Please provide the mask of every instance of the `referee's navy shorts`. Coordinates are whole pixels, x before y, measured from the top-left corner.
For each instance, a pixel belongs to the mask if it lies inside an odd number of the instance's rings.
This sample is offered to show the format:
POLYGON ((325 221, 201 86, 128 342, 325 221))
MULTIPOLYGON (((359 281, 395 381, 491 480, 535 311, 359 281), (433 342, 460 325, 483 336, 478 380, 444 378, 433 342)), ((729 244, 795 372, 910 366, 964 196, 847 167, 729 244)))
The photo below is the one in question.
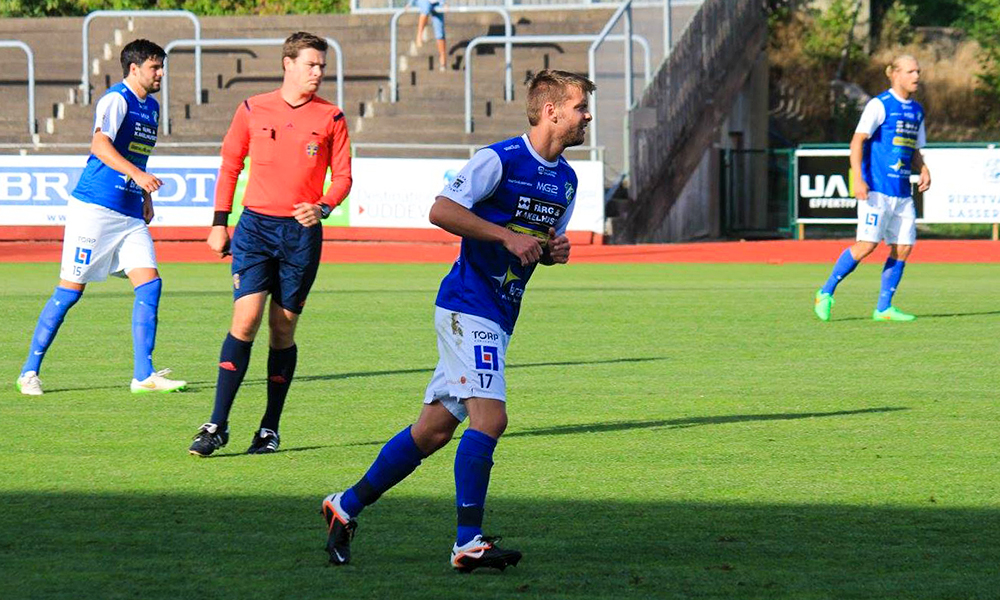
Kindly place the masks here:
POLYGON ((282 308, 300 315, 317 273, 322 249, 322 225, 304 227, 292 217, 272 217, 244 209, 235 229, 231 245, 234 301, 244 296, 267 291, 282 308))

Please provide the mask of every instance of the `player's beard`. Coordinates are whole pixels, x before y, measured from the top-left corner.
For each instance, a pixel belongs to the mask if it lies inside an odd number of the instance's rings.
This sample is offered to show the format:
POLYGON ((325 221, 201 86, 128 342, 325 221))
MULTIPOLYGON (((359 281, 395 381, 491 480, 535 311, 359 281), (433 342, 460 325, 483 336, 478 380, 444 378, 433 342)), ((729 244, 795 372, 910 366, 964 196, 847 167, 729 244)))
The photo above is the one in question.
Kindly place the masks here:
POLYGON ((564 147, 578 146, 584 143, 586 139, 586 124, 581 126, 570 131, 563 137, 562 141, 564 147))

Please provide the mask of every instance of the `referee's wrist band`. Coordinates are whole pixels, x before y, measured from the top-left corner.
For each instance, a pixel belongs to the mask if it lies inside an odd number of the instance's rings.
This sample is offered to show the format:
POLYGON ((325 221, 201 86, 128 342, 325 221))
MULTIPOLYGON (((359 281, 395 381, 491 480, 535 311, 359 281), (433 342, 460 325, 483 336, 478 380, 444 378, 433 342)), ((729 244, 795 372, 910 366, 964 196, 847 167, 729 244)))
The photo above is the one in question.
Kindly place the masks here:
POLYGON ((229 218, 230 213, 223 211, 215 211, 214 214, 212 226, 227 226, 229 218))
POLYGON ((325 219, 331 215, 333 209, 330 205, 323 203, 319 203, 318 205, 321 210, 321 219, 325 219))

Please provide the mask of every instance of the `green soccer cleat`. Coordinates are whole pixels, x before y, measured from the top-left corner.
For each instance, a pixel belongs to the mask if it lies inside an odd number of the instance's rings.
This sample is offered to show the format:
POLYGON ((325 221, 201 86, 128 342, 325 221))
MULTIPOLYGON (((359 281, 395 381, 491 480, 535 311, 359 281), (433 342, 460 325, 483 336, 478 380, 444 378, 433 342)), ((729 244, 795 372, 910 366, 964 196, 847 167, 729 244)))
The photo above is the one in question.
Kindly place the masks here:
POLYGON ((912 321, 916 319, 916 316, 911 314, 906 313, 899 310, 891 306, 883 311, 875 310, 872 317, 874 321, 912 321))
POLYGON ((814 310, 818 318, 823 321, 830 321, 831 310, 835 302, 833 295, 817 290, 815 297, 815 301, 814 310))

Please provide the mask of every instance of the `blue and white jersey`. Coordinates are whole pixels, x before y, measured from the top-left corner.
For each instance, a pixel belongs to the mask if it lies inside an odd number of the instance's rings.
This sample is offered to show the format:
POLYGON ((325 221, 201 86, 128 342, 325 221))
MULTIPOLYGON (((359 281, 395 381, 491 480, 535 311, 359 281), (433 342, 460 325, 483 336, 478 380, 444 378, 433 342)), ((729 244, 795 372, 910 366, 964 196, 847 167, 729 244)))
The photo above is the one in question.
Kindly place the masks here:
POLYGON ((855 132, 870 135, 864 146, 862 162, 863 179, 872 191, 895 197, 910 197, 912 193, 909 179, 912 171, 912 161, 914 152, 925 145, 924 110, 916 100, 902 100, 891 89, 870 100, 863 113, 855 132))
MULTIPOLYGON (((143 171, 156 143, 159 114, 159 103, 150 95, 141 101, 124 81, 111 87, 97 104, 94 131, 100 129, 101 133, 110 138, 115 149, 126 159, 143 171)), ((71 194, 81 201, 102 206, 132 217, 142 218, 143 190, 127 176, 107 166, 98 158, 91 153, 77 186, 71 194)))
MULTIPOLYGON (((574 171, 563 157, 552 163, 540 157, 531 146, 526 134, 481 149, 440 194, 469 209, 479 217, 517 232, 534 236, 547 242, 549 228, 553 227, 558 235, 564 234, 572 213, 578 180, 574 171)), ((520 260, 499 243, 463 238, 459 258, 441 284, 436 302, 439 307, 488 319, 500 325, 506 333, 512 334, 526 285, 536 265, 521 266, 520 260)))

